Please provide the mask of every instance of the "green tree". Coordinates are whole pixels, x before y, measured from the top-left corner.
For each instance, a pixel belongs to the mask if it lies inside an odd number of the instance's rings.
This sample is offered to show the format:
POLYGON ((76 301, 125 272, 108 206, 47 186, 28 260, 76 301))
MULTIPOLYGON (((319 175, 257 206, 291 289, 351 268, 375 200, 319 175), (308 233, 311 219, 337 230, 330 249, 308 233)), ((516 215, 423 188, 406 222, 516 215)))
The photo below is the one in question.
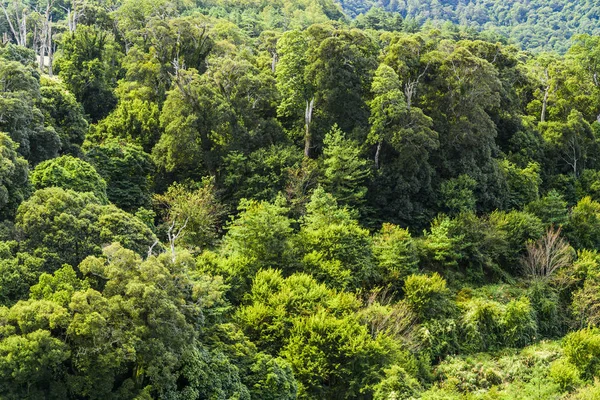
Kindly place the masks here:
POLYGON ((381 229, 378 235, 373 238, 373 253, 378 266, 379 279, 385 284, 389 284, 394 291, 399 291, 403 286, 406 277, 417 272, 419 263, 418 250, 416 244, 408 230, 391 224, 384 224, 381 229))
POLYGON ((61 145, 60 139, 54 128, 45 124, 43 112, 38 108, 37 103, 40 99, 40 86, 38 74, 30 67, 26 67, 16 61, 5 61, 0 58, 0 109, 2 109, 2 117, 0 121, 0 130, 6 132, 19 146, 17 151, 33 165, 47 159, 55 157, 60 149, 61 145))
POLYGON ((119 242, 127 248, 133 249, 139 254, 146 254, 149 248, 156 240, 155 236, 145 224, 137 218, 111 205, 101 205, 98 199, 90 192, 80 193, 53 187, 36 191, 31 198, 21 204, 17 212, 16 226, 22 236, 22 250, 45 260, 45 270, 54 271, 63 264, 76 265, 89 255, 100 254, 103 245, 114 242, 119 242))
POLYGON ((85 152, 85 157, 94 167, 98 173, 106 182, 106 193, 109 200, 122 209, 132 212, 141 207, 149 207, 151 203, 151 194, 152 174, 154 167, 150 155, 144 152, 141 147, 120 140, 112 139, 99 144, 86 147, 85 152))
POLYGON ((339 207, 334 197, 318 187, 311 196, 311 200, 306 207, 306 211, 297 240, 298 245, 303 257, 302 264, 304 271, 309 271, 319 280, 337 288, 355 288, 373 283, 376 277, 371 246, 371 238, 368 231, 360 226, 350 211, 346 208, 339 207))
POLYGON ((212 246, 217 239, 222 219, 225 210, 216 197, 214 183, 206 178, 198 189, 187 188, 183 185, 175 183, 163 195, 155 195, 155 201, 161 206, 165 208, 165 223, 169 225, 170 234, 174 235, 181 229, 178 243, 193 249, 198 248, 202 249, 212 246))
POLYGON ((153 161, 160 167, 166 171, 182 178, 193 177, 197 178, 215 172, 222 152, 231 139, 233 129, 236 125, 236 118, 227 99, 219 92, 217 84, 206 75, 200 75, 192 71, 180 71, 175 86, 169 93, 161 113, 161 125, 164 129, 164 133, 152 151, 153 161))
MULTIPOLYGON (((230 222, 226 228, 228 232, 223 239, 223 251, 227 254, 237 254, 250 259, 255 272, 262 268, 277 268, 286 269, 290 267, 292 247, 291 239, 292 233, 291 221, 286 215, 287 209, 278 201, 274 204, 249 200, 243 200, 238 207, 240 213, 238 217, 230 222)), ((243 278, 252 278, 253 273, 248 271, 249 275, 243 278)))
POLYGON ((82 108, 72 93, 68 91, 64 85, 58 81, 42 76, 40 90, 41 100, 39 107, 44 115, 46 124, 53 127, 60 138, 61 145, 60 154, 72 154, 76 156, 80 155, 80 147, 83 142, 88 129, 88 124, 84 117, 84 113, 82 108))
POLYGON ((573 207, 570 213, 568 223, 565 234, 574 247, 578 249, 596 249, 600 248, 600 235, 597 234, 600 227, 600 203, 594 201, 589 197, 585 197, 579 201, 575 207, 573 207))
POLYGON ((80 103, 92 122, 96 122, 106 116, 116 104, 116 99, 113 93, 120 71, 120 53, 114 38, 112 34, 99 28, 88 26, 80 26, 75 32, 64 34, 61 57, 56 60, 56 67, 62 80, 80 103))
POLYGON ((30 189, 28 178, 28 165, 27 161, 17 154, 17 146, 8 136, 0 131, 0 220, 11 219, 14 217, 18 205, 29 195, 30 189))
POLYGON ((506 181, 508 186, 508 195, 506 201, 508 208, 513 208, 520 209, 526 204, 537 200, 539 196, 539 187, 541 183, 540 170, 540 165, 536 163, 529 163, 526 168, 521 169, 507 160, 501 161, 501 167, 506 177, 506 181))
POLYGON ((51 187, 59 187, 68 190, 68 189, 80 192, 91 192, 103 203, 107 203, 106 187, 106 183, 102 177, 98 174, 92 165, 80 159, 68 155, 45 161, 37 165, 31 175, 31 183, 36 190, 51 187))
POLYGON ((335 124, 324 139, 323 159, 324 169, 321 182, 325 190, 333 195, 341 205, 346 205, 359 210, 364 201, 367 189, 365 183, 369 176, 368 162, 360 156, 361 151, 356 142, 346 139, 344 133, 335 124))
POLYGON ((555 190, 550 190, 545 196, 526 205, 525 211, 535 215, 547 224, 553 224, 556 226, 564 225, 567 221, 568 215, 567 203, 559 192, 555 190))

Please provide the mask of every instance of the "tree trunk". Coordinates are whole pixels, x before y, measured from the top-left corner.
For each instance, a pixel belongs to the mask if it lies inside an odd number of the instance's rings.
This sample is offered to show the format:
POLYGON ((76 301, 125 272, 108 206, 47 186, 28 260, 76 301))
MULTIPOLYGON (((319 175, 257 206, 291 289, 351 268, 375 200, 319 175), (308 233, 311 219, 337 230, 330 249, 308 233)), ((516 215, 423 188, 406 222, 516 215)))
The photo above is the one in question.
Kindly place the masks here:
POLYGON ((377 143, 377 146, 374 160, 376 168, 379 169, 379 161, 382 144, 382 140, 377 143))
POLYGON ((51 21, 52 23, 51 19, 48 28, 48 46, 47 44, 48 52, 48 74, 51 78, 53 75, 52 65, 53 63, 53 59, 52 38, 52 28, 51 21))
POLYGON ((310 157, 311 140, 310 125, 312 121, 312 114, 314 106, 314 96, 311 100, 306 102, 305 119, 305 135, 304 139, 305 143, 304 152, 305 157, 310 157))
POLYGON ((545 122, 546 113, 548 97, 549 97, 550 84, 550 80, 549 76, 548 69, 545 70, 545 75, 547 83, 547 85, 545 89, 543 101, 542 106, 541 116, 540 120, 541 122, 545 122))
POLYGON ((271 68, 273 73, 275 72, 277 63, 278 61, 278 56, 276 52, 273 52, 272 55, 272 63, 271 68))
POLYGON ((550 86, 547 86, 545 90, 544 99, 543 97, 541 116, 540 121, 543 122, 545 122, 546 113, 547 107, 547 103, 549 95, 549 92, 550 86))

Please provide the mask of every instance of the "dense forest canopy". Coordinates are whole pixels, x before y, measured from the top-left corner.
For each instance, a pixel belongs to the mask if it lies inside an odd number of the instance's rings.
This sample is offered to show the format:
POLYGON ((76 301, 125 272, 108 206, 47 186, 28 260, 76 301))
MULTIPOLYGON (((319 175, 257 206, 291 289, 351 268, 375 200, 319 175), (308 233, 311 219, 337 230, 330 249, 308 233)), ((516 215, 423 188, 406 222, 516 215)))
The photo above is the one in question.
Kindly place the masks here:
POLYGON ((546 50, 566 51, 570 46, 570 39, 577 34, 600 35, 600 4, 592 0, 507 0, 503 1, 493 0, 338 0, 348 15, 354 17, 362 14, 367 15, 372 8, 378 8, 397 13, 419 26, 426 21, 437 23, 452 23, 471 27, 478 30, 489 30, 509 38, 523 48, 536 51, 546 50))
MULTIPOLYGON (((518 2, 493 2, 476 30, 468 13, 488 3, 434 3, 427 12, 446 11, 430 18, 465 24, 421 24, 417 11, 407 15, 402 2, 336 2, 332 0, 39 0, 0 0, 0 399, 247 399, 597 399, 600 391, 600 37, 567 30, 549 40, 546 22, 527 24, 542 44, 536 44, 486 24, 503 7, 517 7, 518 2), (557 52, 523 51, 511 39, 539 51, 546 42, 557 52)), ((576 14, 582 26, 596 18, 594 2, 555 2, 549 17, 568 22, 576 14)), ((542 13, 531 0, 516 18, 527 21, 542 13)), ((424 10, 429 2, 408 3, 412 10, 424 10)))

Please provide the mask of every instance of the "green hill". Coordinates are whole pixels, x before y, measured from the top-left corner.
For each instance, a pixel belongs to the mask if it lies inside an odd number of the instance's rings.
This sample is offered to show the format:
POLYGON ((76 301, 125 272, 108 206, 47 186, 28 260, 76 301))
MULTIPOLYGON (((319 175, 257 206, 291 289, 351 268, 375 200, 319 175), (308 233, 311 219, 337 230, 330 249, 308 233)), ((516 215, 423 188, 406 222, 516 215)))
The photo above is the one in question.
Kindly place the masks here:
POLYGON ((365 13, 373 6, 400 13, 404 18, 414 19, 420 24, 430 21, 446 21, 483 30, 492 30, 510 38, 524 48, 536 51, 547 50, 557 50, 563 52, 569 47, 570 39, 573 35, 584 33, 591 34, 600 34, 600 3, 592 0, 511 0, 504 1, 489 0, 339 0, 346 13, 352 17, 365 13))

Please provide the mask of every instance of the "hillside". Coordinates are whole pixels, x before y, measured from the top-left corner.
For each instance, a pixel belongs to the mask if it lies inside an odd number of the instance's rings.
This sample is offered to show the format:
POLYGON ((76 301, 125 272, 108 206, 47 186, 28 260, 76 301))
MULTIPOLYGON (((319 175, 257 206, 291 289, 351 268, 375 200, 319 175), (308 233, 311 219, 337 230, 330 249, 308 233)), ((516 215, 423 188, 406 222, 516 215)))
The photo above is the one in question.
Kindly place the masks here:
POLYGON ((0 400, 483 400, 600 399, 600 36, 579 35, 564 54, 526 52, 487 33, 451 24, 421 27, 378 8, 351 20, 334 0, 152 0, 32 2, 0 0, 0 343, 0 400))
POLYGON ((479 30, 491 30, 510 38, 522 48, 535 51, 552 50, 563 52, 569 47, 569 39, 576 34, 600 34, 600 3, 592 0, 508 0, 504 1, 492 0, 338 0, 347 14, 353 17, 366 12, 372 7, 381 7, 388 11, 399 12, 404 18, 415 19, 420 25, 426 21, 447 22, 473 27, 479 30))

